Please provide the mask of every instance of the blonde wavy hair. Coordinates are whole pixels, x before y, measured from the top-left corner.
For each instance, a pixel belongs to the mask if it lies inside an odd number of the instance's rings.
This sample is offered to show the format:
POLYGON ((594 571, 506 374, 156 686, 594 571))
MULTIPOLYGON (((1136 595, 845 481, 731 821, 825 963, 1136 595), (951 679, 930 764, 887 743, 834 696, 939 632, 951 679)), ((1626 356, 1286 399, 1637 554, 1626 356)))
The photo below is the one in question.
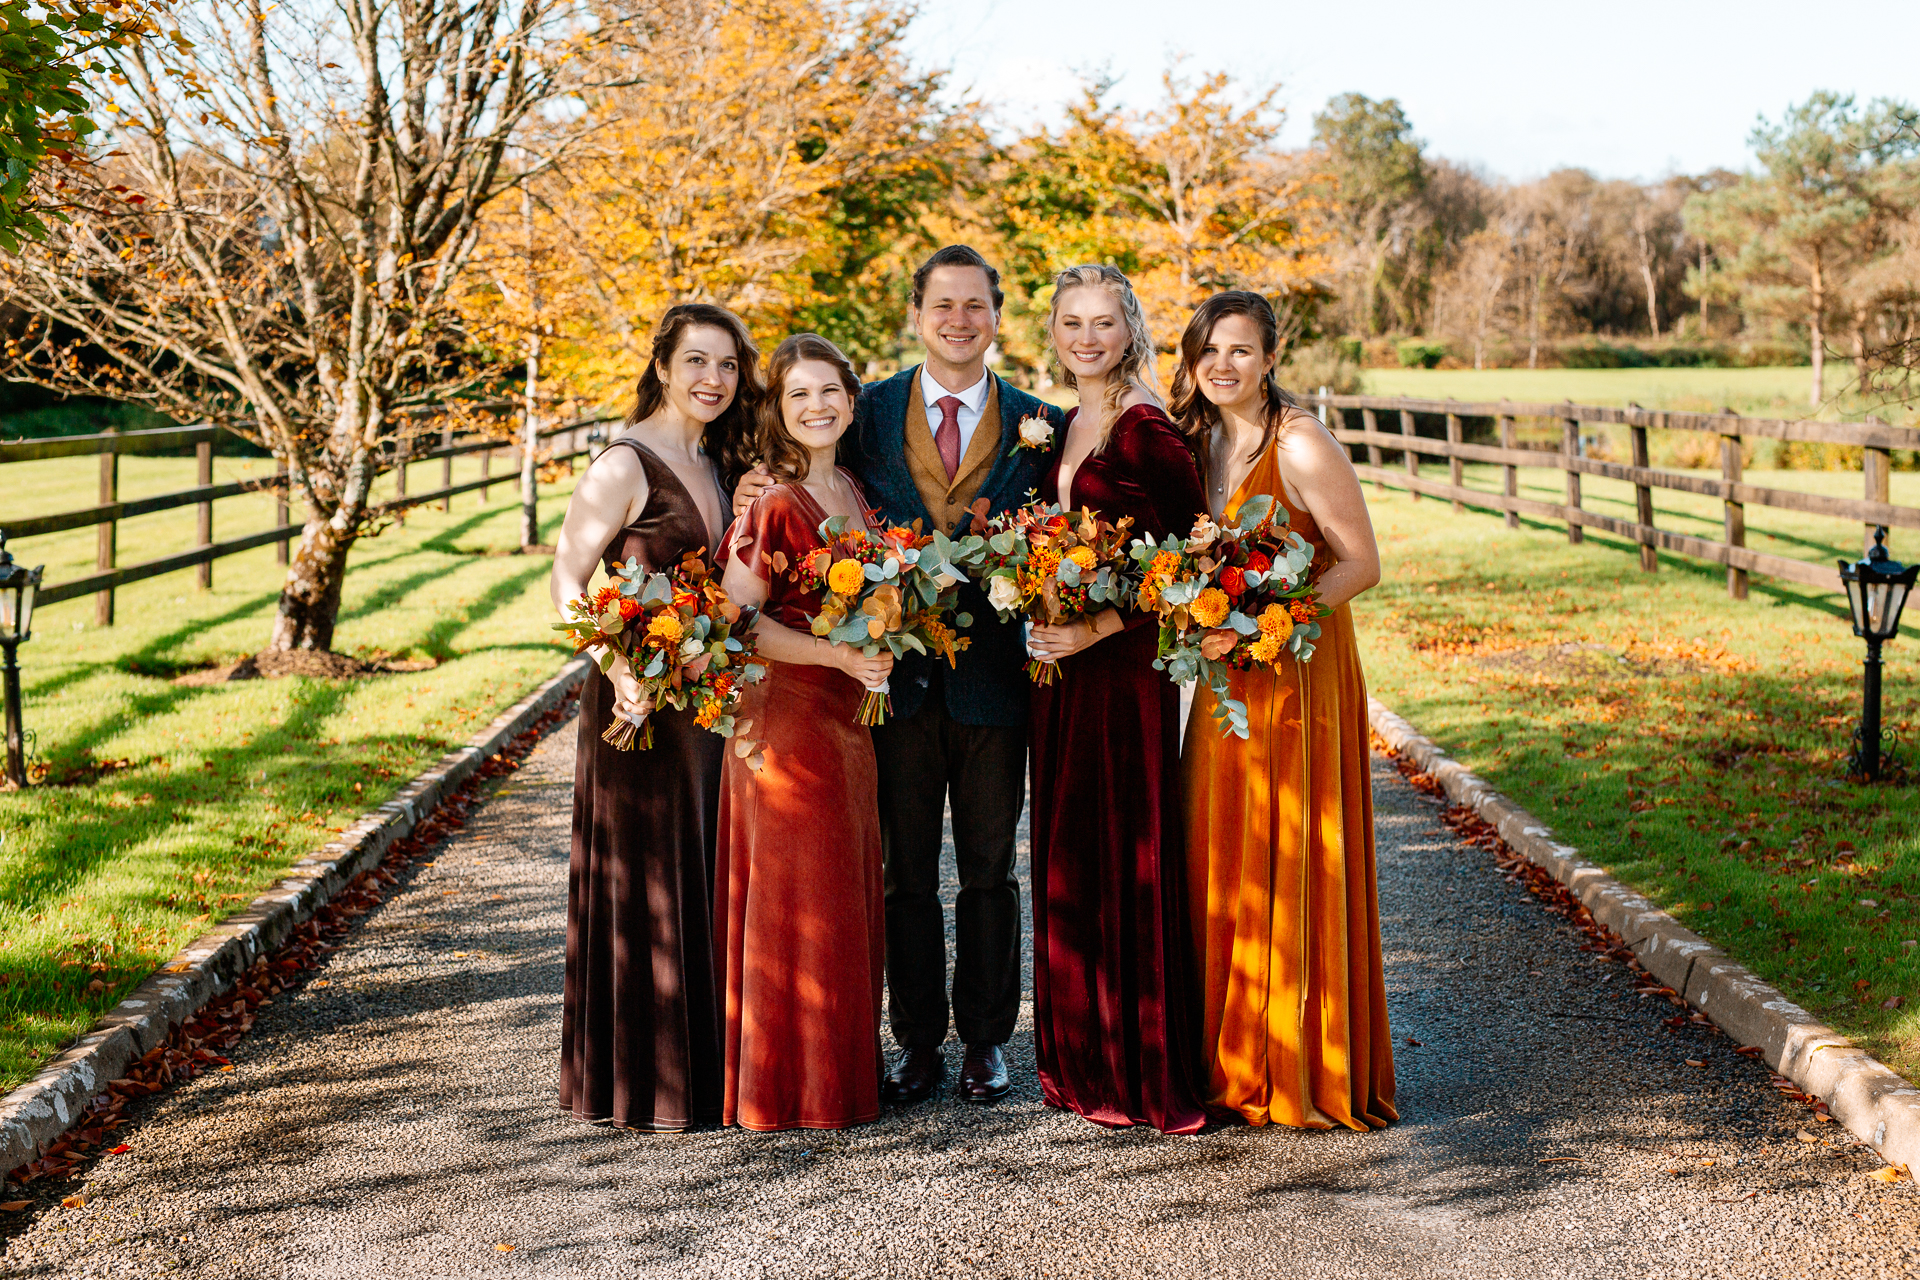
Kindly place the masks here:
MULTIPOLYGON (((1093 452, 1098 453, 1105 447, 1113 425, 1120 412, 1120 404, 1130 387, 1139 386, 1156 402, 1163 402, 1155 371, 1155 349, 1138 297, 1124 273, 1109 264, 1071 266, 1055 276, 1048 326, 1050 340, 1064 293, 1073 288, 1091 288, 1103 291, 1117 301, 1129 332, 1129 345, 1108 377, 1103 400, 1103 428, 1093 452)), ((1077 379, 1055 349, 1054 360, 1067 387, 1077 390, 1077 379)))

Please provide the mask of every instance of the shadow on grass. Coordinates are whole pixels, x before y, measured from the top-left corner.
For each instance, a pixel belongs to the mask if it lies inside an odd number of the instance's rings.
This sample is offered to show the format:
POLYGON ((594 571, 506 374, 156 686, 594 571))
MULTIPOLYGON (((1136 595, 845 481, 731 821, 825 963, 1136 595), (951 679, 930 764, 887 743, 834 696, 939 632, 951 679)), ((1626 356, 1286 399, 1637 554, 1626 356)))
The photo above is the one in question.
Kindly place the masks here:
POLYGON ((487 588, 475 602, 463 608, 458 616, 448 615, 435 622, 417 645, 428 655, 439 661, 446 661, 461 655, 452 646, 452 640, 464 631, 521 599, 529 585, 551 573, 550 563, 536 561, 523 570, 500 579, 487 588))

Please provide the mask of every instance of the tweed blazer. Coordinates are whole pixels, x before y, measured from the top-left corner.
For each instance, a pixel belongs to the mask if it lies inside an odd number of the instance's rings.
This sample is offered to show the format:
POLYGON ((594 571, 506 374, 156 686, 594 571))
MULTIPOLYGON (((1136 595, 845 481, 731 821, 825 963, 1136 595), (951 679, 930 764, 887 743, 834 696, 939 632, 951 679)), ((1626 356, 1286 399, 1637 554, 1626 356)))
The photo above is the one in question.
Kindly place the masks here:
MULTIPOLYGON (((919 377, 918 365, 863 389, 856 404, 854 421, 842 446, 842 460, 858 477, 868 499, 887 522, 906 525, 918 519, 924 529, 937 527, 913 475, 907 438, 908 407, 919 377)), ((948 711, 956 723, 1018 727, 1026 722, 1029 682, 1023 669, 1026 659, 1021 622, 1001 623, 978 586, 968 583, 960 589, 960 608, 972 616, 972 624, 961 632, 971 640, 943 681, 948 711)), ((994 459, 974 498, 994 514, 1017 507, 1038 493, 1065 428, 1064 412, 993 375, 1001 427, 994 459), (1030 416, 1045 417, 1055 428, 1055 443, 1048 449, 1018 448, 1017 423, 1030 416)), ((911 653, 898 662, 892 682, 894 716, 909 717, 922 706, 931 677, 931 658, 911 653)), ((963 509, 944 533, 963 536, 972 521, 972 512, 963 509)))

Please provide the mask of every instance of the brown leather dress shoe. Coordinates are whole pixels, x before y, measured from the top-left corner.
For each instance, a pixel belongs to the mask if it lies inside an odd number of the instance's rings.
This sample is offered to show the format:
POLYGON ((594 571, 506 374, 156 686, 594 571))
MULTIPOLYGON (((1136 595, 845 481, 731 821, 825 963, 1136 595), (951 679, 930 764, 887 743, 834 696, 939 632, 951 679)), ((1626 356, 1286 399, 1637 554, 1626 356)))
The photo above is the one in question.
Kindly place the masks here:
POLYGON ((931 1096, 945 1078, 944 1060, 938 1047, 907 1048, 888 1071, 882 1083, 882 1101, 892 1105, 908 1105, 922 1101, 931 1096))
POLYGON ((959 1092, 963 1100, 973 1103, 988 1103, 998 1101, 1010 1091, 1010 1082, 1001 1045, 967 1045, 964 1057, 959 1092))

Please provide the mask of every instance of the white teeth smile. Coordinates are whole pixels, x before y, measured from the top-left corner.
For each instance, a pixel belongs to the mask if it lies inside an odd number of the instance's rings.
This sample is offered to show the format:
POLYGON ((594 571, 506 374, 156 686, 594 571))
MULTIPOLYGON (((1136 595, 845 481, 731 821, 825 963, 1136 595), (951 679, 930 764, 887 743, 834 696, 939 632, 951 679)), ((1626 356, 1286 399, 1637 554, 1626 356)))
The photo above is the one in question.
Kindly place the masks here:
POLYGON ((718 393, 709 393, 696 391, 691 393, 692 397, 703 404, 714 405, 721 403, 723 397, 718 393))

